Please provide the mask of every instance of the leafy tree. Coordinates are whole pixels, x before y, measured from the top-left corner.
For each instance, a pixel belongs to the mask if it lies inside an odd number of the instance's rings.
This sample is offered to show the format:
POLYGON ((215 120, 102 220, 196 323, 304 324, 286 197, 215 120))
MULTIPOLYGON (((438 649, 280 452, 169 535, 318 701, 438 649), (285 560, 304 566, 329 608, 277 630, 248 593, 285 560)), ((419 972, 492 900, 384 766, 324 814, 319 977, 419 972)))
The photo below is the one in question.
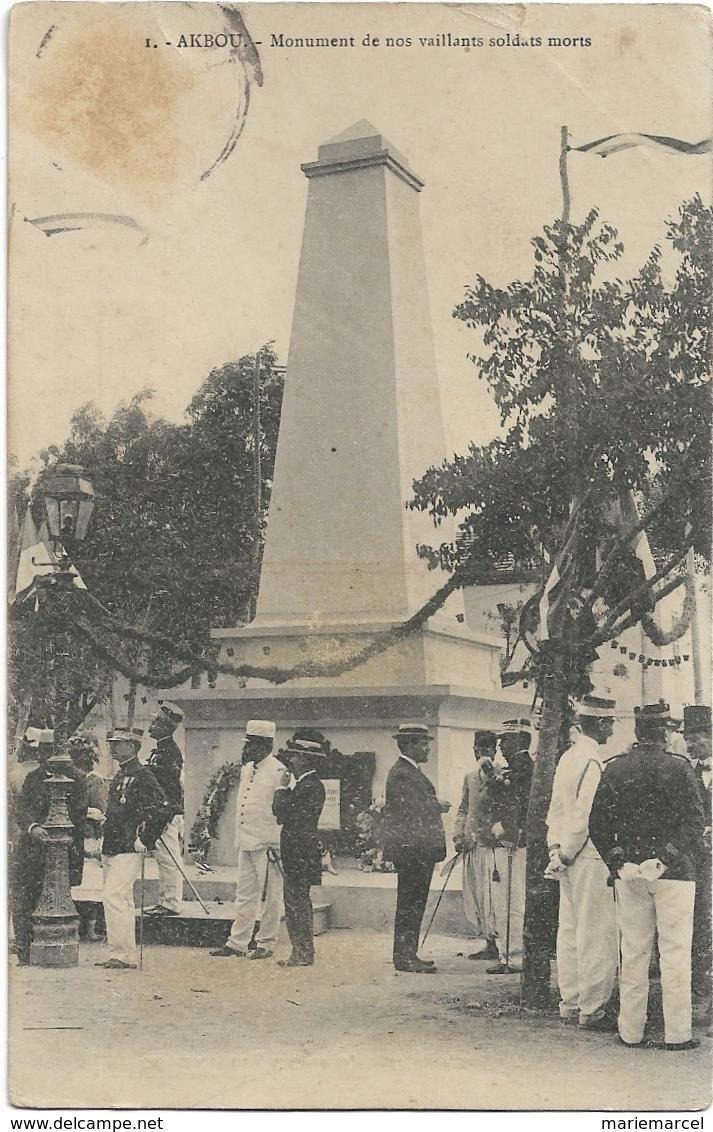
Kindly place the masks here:
MULTIPOLYGON (((256 358, 249 355, 212 371, 188 407, 186 424, 174 425, 150 414, 152 391, 144 388, 106 419, 90 401, 74 413, 68 440, 39 454, 45 470, 57 462, 81 463, 93 478, 96 494, 95 514, 76 562, 91 594, 113 617, 165 636, 209 659, 212 654, 210 627, 245 621, 256 586, 279 421, 283 377, 271 344, 259 351, 262 490, 259 514, 254 486, 255 460, 254 393, 256 358)), ((126 666, 159 674, 173 670, 174 658, 158 643, 110 637, 107 622, 96 632, 106 648, 98 651, 91 640, 73 651, 75 719, 109 685, 113 668, 111 653, 126 666)), ((15 653, 12 686, 19 704, 32 691, 36 705, 43 701, 39 683, 47 683, 46 619, 26 605, 13 627, 11 647, 15 653)), ((62 614, 69 622, 76 621, 76 605, 62 614)), ((26 479, 17 486, 19 496, 27 485, 26 479)), ((39 504, 36 492, 31 503, 35 511, 39 504)))
POLYGON ((558 565, 561 581, 551 594, 548 634, 537 622, 538 594, 523 611, 522 630, 534 649, 530 668, 544 702, 528 818, 528 888, 525 930, 526 956, 523 983, 526 1000, 533 1004, 546 998, 554 913, 552 888, 540 879, 546 863, 545 821, 556 760, 567 742, 569 700, 591 688, 588 672, 599 645, 644 618, 660 597, 685 579, 676 572, 689 544, 707 556, 710 545, 710 472, 709 329, 711 318, 711 212, 697 197, 683 205, 666 233, 677 259, 673 283, 665 284, 663 252, 656 246, 636 277, 625 282, 612 275, 623 249, 613 228, 601 222, 594 208, 580 226, 556 220, 533 239, 532 277, 498 288, 479 276, 453 314, 482 336, 483 349, 471 356, 500 409, 503 435, 429 471, 414 485, 413 507, 430 512, 436 523, 449 513, 460 518, 458 539, 420 551, 431 563, 466 572, 473 580, 488 579, 496 562, 508 554, 527 566, 543 557, 558 565), (617 522, 617 509, 634 496, 642 504, 663 556, 657 580, 646 584, 632 549, 633 521, 617 522))

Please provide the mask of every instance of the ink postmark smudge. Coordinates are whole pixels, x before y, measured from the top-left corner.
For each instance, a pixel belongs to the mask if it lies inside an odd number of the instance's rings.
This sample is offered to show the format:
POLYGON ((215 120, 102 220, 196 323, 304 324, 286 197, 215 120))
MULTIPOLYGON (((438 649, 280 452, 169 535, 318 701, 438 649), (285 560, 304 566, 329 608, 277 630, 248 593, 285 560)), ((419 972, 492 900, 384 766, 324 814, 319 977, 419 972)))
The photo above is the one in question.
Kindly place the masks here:
POLYGON ((240 11, 232 5, 95 5, 82 5, 81 19, 73 10, 46 30, 34 54, 38 62, 28 75, 20 112, 23 123, 51 152, 51 159, 57 168, 72 163, 108 183, 144 198, 159 198, 182 183, 188 186, 207 179, 233 155, 248 118, 252 88, 264 83, 259 54, 240 11), (229 51, 204 50, 185 53, 174 48, 176 39, 164 24, 195 23, 199 11, 202 26, 233 32, 229 51), (164 44, 161 50, 146 50, 147 34, 164 44))

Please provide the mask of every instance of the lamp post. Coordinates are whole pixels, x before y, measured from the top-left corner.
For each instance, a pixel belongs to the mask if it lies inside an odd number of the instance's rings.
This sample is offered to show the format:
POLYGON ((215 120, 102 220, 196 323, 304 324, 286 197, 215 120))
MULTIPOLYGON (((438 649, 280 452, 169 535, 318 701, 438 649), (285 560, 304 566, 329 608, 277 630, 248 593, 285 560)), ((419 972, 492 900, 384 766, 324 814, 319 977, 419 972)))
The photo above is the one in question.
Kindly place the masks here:
POLYGON ((70 640, 61 620, 71 609, 71 596, 77 573, 71 564, 75 549, 85 538, 94 503, 94 489, 84 470, 77 465, 59 464, 49 471, 40 486, 50 536, 54 547, 57 563, 56 569, 40 580, 45 599, 55 615, 54 698, 54 751, 47 763, 50 798, 49 814, 44 826, 47 836, 42 890, 33 918, 33 938, 30 951, 30 964, 47 967, 70 967, 78 965, 79 951, 77 914, 71 895, 69 856, 73 825, 68 812, 67 798, 74 781, 70 775, 71 763, 67 749, 71 700, 70 659, 70 640))

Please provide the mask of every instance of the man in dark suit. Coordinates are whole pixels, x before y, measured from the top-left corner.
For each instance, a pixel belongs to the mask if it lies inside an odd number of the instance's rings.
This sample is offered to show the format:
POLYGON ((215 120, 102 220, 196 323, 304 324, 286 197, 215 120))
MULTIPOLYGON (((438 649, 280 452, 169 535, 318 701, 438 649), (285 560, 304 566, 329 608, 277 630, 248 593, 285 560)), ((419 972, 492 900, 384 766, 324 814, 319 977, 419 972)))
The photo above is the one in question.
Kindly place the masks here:
POLYGON ((402 725, 394 737, 401 755, 389 772, 386 786, 385 809, 385 857, 393 861, 398 876, 393 949, 393 963, 396 970, 417 973, 436 973, 434 962, 419 959, 417 953, 420 930, 435 864, 446 857, 445 834, 441 814, 449 805, 439 802, 433 785, 419 767, 428 760, 432 736, 424 725, 402 725))
POLYGON ((281 829, 280 852, 284 883, 284 901, 286 923, 293 951, 288 959, 278 961, 278 965, 285 967, 311 966, 314 962, 313 908, 309 891, 313 884, 321 884, 321 857, 318 826, 325 799, 325 789, 317 774, 317 767, 324 755, 321 741, 307 729, 301 729, 287 743, 287 751, 280 754, 296 781, 292 789, 285 785, 278 788, 274 794, 273 811, 281 829))

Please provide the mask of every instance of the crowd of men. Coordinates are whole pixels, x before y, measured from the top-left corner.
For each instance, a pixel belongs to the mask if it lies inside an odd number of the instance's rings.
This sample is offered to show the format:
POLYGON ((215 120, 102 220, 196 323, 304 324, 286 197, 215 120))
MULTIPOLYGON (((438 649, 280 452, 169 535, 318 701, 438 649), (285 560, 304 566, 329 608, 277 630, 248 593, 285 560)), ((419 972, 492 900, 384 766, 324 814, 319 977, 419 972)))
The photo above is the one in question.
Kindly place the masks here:
MULTIPOLYGON (((591 694, 578 703, 569 745, 557 763, 547 821, 549 861, 544 877, 559 888, 559 921, 556 952, 561 1018, 587 1032, 615 1032, 626 1047, 645 1044, 651 961, 659 964, 664 1018, 664 1050, 686 1050, 699 1044, 692 1038, 692 1003, 711 1021, 711 708, 693 705, 684 710, 683 733, 663 702, 635 709, 636 742, 607 760, 603 756, 617 717, 615 701, 591 694)), ((159 899, 145 915, 170 918, 180 915, 184 877, 181 863, 183 824, 182 756, 173 736, 183 717, 179 707, 163 702, 148 731, 156 744, 146 764, 138 759, 144 733, 136 729, 116 730, 107 738, 119 770, 108 786, 93 768, 99 755, 90 741, 77 735, 70 743, 73 767, 67 807, 74 827, 69 853, 71 884, 81 884, 84 855, 101 857, 103 878, 102 904, 80 906, 80 937, 90 940, 106 937, 108 956, 97 965, 127 971, 137 967, 134 891, 146 854, 154 851, 159 871, 159 899)), ((311 887, 322 882, 319 822, 326 794, 319 774, 326 752, 320 732, 299 728, 282 750, 275 750, 276 726, 271 720, 251 720, 246 728, 236 806, 237 869, 235 915, 226 943, 210 951, 212 957, 260 961, 273 957, 283 903, 291 950, 281 966, 312 966, 315 958, 311 887)), ((461 859, 464 911, 482 947, 468 959, 490 961, 489 976, 522 970, 527 814, 534 760, 530 722, 524 718, 505 721, 500 729, 475 731, 474 768, 466 774, 453 829, 454 857, 448 874, 461 859)), ((447 857, 443 815, 449 808, 423 770, 434 740, 426 726, 406 723, 393 735, 399 752, 386 782, 384 854, 398 873, 392 961, 397 972, 435 974, 435 962, 418 955, 422 923, 436 865, 447 857)), ((32 919, 42 888, 49 798, 47 758, 52 749, 52 731, 27 730, 24 761, 11 776, 11 884, 15 945, 20 965, 31 962, 32 919)))

